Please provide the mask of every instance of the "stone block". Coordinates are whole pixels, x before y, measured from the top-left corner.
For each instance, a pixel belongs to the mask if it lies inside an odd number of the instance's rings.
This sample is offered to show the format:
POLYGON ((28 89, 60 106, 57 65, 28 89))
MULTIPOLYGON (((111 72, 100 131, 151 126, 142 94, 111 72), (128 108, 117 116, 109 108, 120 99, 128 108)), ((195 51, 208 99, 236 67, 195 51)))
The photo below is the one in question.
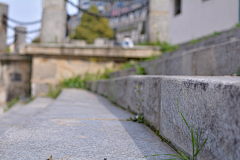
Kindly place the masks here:
POLYGON ((179 112, 176 102, 178 102, 180 109, 189 125, 194 125, 194 127, 203 129, 203 139, 208 138, 207 143, 198 156, 199 159, 227 159, 231 160, 240 158, 240 125, 239 121, 240 113, 240 78, 224 77, 163 77, 161 81, 161 119, 160 134, 170 140, 174 145, 182 148, 190 154, 192 151, 192 145, 189 128, 185 124, 179 112))
POLYGON ((8 15, 8 5, 1 3, 0 4, 0 53, 6 53, 7 51, 7 46, 6 42, 7 36, 7 31, 6 27, 3 23, 4 19, 3 15, 8 15))
POLYGON ((210 48, 206 48, 195 52, 193 54, 194 57, 193 64, 194 65, 193 70, 194 75, 207 76, 205 75, 212 76, 218 75, 217 70, 217 63, 213 48, 211 46, 210 48))
POLYGON ((192 67, 193 69, 192 64, 192 60, 193 62, 192 57, 192 52, 188 52, 184 54, 182 54, 182 75, 192 75, 192 67))
POLYGON ((40 38, 41 43, 64 43, 66 34, 66 21, 67 17, 66 10, 66 4, 65 0, 44 0, 43 3, 42 23, 40 38))
POLYGON ((144 84, 143 77, 145 76, 129 76, 127 83, 127 89, 126 91, 128 104, 127 108, 134 112, 138 114, 141 113, 143 113, 143 107, 142 102, 140 102, 143 98, 144 88, 144 84), (136 91, 138 90, 140 91, 140 95, 139 97, 139 93, 136 91), (136 88, 137 87, 139 88, 136 88))
POLYGON ((39 96, 45 96, 49 91, 49 84, 44 84, 36 83, 32 83, 31 86, 31 91, 32 97, 39 96))
POLYGON ((92 81, 91 84, 91 90, 92 92, 96 92, 97 90, 97 82, 96 81, 92 81))
POLYGON ((128 77, 120 77, 122 78, 117 78, 113 80, 111 80, 112 84, 114 85, 114 89, 113 93, 115 102, 120 106, 124 107, 124 108, 128 109, 128 99, 129 97, 126 91, 127 91, 128 87, 128 77))
POLYGON ((236 73, 238 69, 239 66, 240 68, 240 41, 234 41, 236 42, 232 42, 226 43, 222 45, 217 45, 213 48, 214 52, 214 56, 216 60, 217 75, 231 75, 232 73, 236 73))
POLYGON ((154 127, 158 130, 160 129, 160 122, 161 104, 161 80, 163 76, 145 76, 143 80, 144 82, 144 89, 141 94, 142 94, 143 102, 142 102, 144 118, 146 120, 150 123, 150 125, 154 127))
POLYGON ((52 59, 44 58, 34 58, 33 61, 33 79, 40 79, 55 78, 55 76, 57 73, 57 67, 56 60, 52 59))
POLYGON ((182 75, 182 64, 183 60, 182 59, 182 55, 177 55, 179 56, 175 56, 167 59, 165 63, 166 63, 166 73, 164 74, 169 75, 182 75))
POLYGON ((16 27, 14 28, 15 32, 15 41, 14 48, 15 46, 14 50, 17 54, 18 52, 19 54, 20 48, 24 47, 24 46, 26 43, 26 35, 27 34, 21 33, 26 31, 26 27, 16 27))

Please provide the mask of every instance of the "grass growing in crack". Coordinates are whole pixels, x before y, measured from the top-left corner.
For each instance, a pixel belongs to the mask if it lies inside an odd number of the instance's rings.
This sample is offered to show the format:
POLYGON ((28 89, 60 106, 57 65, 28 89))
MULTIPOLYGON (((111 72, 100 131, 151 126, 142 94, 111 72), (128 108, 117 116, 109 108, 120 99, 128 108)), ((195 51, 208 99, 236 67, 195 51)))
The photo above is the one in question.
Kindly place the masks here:
POLYGON ((130 117, 131 118, 127 119, 127 121, 131 121, 140 123, 144 123, 144 116, 141 112, 140 114, 140 108, 142 105, 143 98, 142 100, 139 86, 136 86, 136 90, 135 90, 138 94, 139 99, 139 103, 140 104, 136 103, 136 106, 138 106, 138 113, 134 118, 130 117))
MULTIPOLYGON (((187 126, 191 134, 192 144, 192 156, 189 156, 184 153, 182 147, 181 150, 177 150, 177 152, 181 155, 166 154, 162 154, 150 155, 152 156, 167 155, 183 159, 184 160, 197 160, 197 156, 206 143, 208 139, 207 137, 201 145, 202 135, 202 129, 198 130, 198 128, 197 128, 194 133, 194 129, 193 125, 190 126, 187 122, 185 118, 180 110, 179 106, 177 101, 176 101, 178 108, 182 118, 187 126)), ((147 157, 151 157, 149 156, 146 156, 143 158, 147 157)), ((174 160, 176 159, 172 159, 170 160, 174 160)))
POLYGON ((19 99, 19 97, 17 97, 13 99, 9 102, 7 102, 7 106, 4 110, 4 112, 8 111, 11 107, 17 103, 19 99))

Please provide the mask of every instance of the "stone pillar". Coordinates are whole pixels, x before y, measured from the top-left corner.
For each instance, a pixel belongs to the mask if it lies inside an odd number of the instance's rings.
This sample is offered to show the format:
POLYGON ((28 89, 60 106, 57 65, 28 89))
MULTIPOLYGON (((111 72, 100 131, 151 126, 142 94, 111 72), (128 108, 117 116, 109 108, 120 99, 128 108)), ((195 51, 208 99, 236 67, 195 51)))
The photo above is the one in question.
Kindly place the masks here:
POLYGON ((0 53, 7 53, 7 47, 6 43, 7 35, 6 36, 7 32, 7 29, 5 25, 4 24, 5 19, 4 19, 3 15, 8 15, 8 5, 1 3, 0 4, 0 53))
POLYGON ((20 48, 26 44, 26 34, 23 32, 26 32, 26 28, 24 27, 16 27, 14 28, 15 30, 15 48, 14 46, 15 50, 14 48, 15 53, 19 53, 20 48))
POLYGON ((170 7, 170 0, 149 0, 149 8, 148 19, 146 27, 146 29, 148 37, 148 41, 150 42, 159 40, 162 41, 169 41, 169 25, 170 7))
POLYGON ((40 37, 40 42, 43 43, 64 43, 65 38, 66 34, 66 20, 67 16, 66 9, 66 1, 64 0, 43 0, 43 8, 42 21, 42 25, 40 37))

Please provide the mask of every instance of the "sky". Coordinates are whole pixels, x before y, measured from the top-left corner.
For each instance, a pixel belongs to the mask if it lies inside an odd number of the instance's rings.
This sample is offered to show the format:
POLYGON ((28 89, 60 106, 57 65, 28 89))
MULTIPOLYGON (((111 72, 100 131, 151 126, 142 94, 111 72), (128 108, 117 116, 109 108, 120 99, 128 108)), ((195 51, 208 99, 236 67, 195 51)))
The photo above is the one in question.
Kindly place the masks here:
MULTIPOLYGON (((42 0, 0 0, 0 3, 4 3, 8 5, 8 17, 12 18, 12 19, 24 22, 28 22, 40 20, 42 16, 42 0)), ((8 39, 7 40, 7 44, 11 44, 14 40, 15 39, 11 38, 14 34, 14 33, 15 32, 10 29, 8 29, 7 32, 8 39)), ((41 23, 38 23, 38 24, 23 26, 26 27, 28 31, 39 29, 41 28, 41 23)), ((76 9, 70 5, 67 4, 67 13, 70 15, 77 13, 77 9, 76 9)), ((33 34, 28 34, 26 40, 29 44, 35 37, 39 36, 39 33, 35 33, 33 34)), ((14 27, 20 25, 14 24, 16 23, 9 22, 8 24, 14 27)), ((77 4, 78 0, 70 0, 75 4, 77 4)))

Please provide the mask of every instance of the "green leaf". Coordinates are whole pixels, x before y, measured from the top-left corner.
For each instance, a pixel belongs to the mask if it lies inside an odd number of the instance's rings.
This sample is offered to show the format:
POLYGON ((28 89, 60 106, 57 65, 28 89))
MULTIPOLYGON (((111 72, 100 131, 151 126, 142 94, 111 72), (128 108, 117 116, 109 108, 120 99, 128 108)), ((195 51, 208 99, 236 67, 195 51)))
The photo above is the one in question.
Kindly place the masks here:
POLYGON ((198 150, 194 156, 198 156, 197 155, 201 150, 206 143, 208 139, 208 137, 204 142, 199 150, 198 150))

